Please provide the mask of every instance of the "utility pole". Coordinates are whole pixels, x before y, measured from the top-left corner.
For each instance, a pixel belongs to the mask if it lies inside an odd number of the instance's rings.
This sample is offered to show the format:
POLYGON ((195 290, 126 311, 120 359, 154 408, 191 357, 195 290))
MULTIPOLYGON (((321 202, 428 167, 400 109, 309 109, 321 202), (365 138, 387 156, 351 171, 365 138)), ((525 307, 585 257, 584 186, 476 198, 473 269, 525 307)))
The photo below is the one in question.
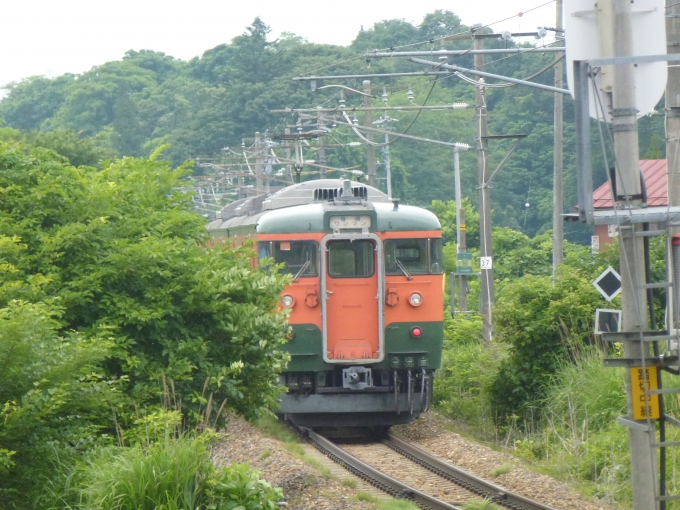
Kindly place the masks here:
MULTIPOLYGON (((318 139, 319 146, 318 157, 318 161, 320 165, 319 172, 319 179, 326 179, 326 158, 325 135, 320 135, 318 139)), ((320 115, 317 124, 318 129, 325 132, 325 127, 321 116, 320 115)))
MULTIPOLYGON (((382 150, 383 152, 383 156, 386 173, 386 189, 388 197, 392 198, 391 166, 390 155, 389 136, 386 131, 384 135, 385 144, 382 150)), ((384 110, 382 121, 383 128, 389 131, 389 122, 393 120, 388 115, 387 110, 384 110)), ((383 88, 383 93, 382 98, 385 108, 387 108, 388 98, 386 88, 383 88)))
POLYGON ((262 150, 261 152, 262 145, 261 136, 260 132, 255 132, 255 142, 256 160, 255 164, 256 184, 256 194, 259 194, 263 192, 263 167, 262 150))
MULTIPOLYGON (((554 166, 553 189, 553 267, 552 272, 554 277, 559 265, 563 260, 563 220, 562 216, 563 210, 563 95, 556 92, 554 96, 554 166)), ((556 35, 560 34, 563 27, 563 0, 556 0, 556 35)), ((563 63, 559 62, 555 67, 554 76, 554 87, 563 88, 563 63)), ((565 53, 559 53, 555 56, 558 61, 565 53)))
MULTIPOLYGON (((485 265, 481 269, 480 285, 481 303, 481 313, 483 321, 483 340, 486 344, 491 341, 493 336, 493 329, 492 310, 495 299, 494 294, 494 273, 492 264, 481 264, 485 261, 492 261, 493 254, 492 245, 492 230, 490 196, 490 189, 487 183, 487 173, 488 143, 486 138, 488 134, 486 102, 483 79, 480 79, 475 91, 475 96, 477 115, 477 135, 478 139, 477 148, 480 225, 480 265, 485 265)), ((477 52, 474 56, 474 64, 475 70, 482 70, 484 66, 485 55, 477 52)), ((484 38, 474 37, 474 50, 480 50, 484 49, 484 38)))
MULTIPOLYGON (((245 185, 244 172, 239 172, 238 180, 239 194, 239 198, 247 198, 247 193, 245 185)), ((245 144, 245 140, 242 140, 241 147, 244 158, 245 158, 245 151, 246 147, 245 144)))
MULTIPOLYGON (((641 193, 634 68, 633 64, 613 65, 612 110, 615 160, 617 168, 617 192, 624 196, 615 197, 619 206, 638 208, 642 206, 641 193)), ((647 299, 645 283, 643 238, 634 234, 641 229, 638 223, 621 229, 619 237, 622 287, 622 318, 624 331, 642 335, 648 328, 647 299)), ((659 508, 655 495, 657 472, 655 449, 651 445, 649 432, 629 426, 629 438, 631 457, 631 476, 634 510, 651 510, 659 508)), ((612 48, 614 57, 633 56, 633 39, 631 17, 632 6, 630 0, 608 0, 598 12, 600 35, 604 38, 613 33, 612 48), (608 30, 606 11, 611 7, 613 30, 608 30)), ((649 348, 641 342, 624 342, 624 358, 641 359, 649 356, 649 348)), ((628 418, 633 420, 633 405, 631 393, 632 375, 629 367, 626 377, 628 418)))
MULTIPOLYGON (((460 223, 458 239, 458 253, 466 252, 466 237, 465 214, 465 208, 459 207, 457 211, 457 219, 460 219, 460 223)), ((459 277, 459 304, 461 312, 466 312, 468 309, 467 301, 468 287, 468 276, 462 273, 459 277)))
MULTIPOLYGON (((679 147, 680 141, 680 69, 676 63, 668 63, 668 76, 665 95, 666 123, 666 149, 668 193, 669 205, 673 206, 680 205, 680 156, 679 147)), ((680 5, 675 1, 668 0, 669 5, 666 9, 666 23, 667 53, 680 53, 680 5)))
MULTIPOLYGON (((462 206, 462 195, 460 177, 459 148, 454 146, 453 150, 454 172, 455 196, 455 202, 457 210, 456 215, 457 253, 466 252, 466 237, 465 212, 462 206)), ((468 284, 467 275, 463 274, 459 274, 459 306, 461 311, 467 311, 467 290, 468 284)))
MULTIPOLYGON (((292 157, 291 149, 290 145, 290 141, 286 142, 285 156, 287 161, 286 168, 287 175, 290 179, 292 184, 296 181, 293 176, 292 166, 290 162, 292 157)), ((290 128, 285 128, 283 132, 287 135, 290 135, 291 131, 290 128)))
MULTIPOLYGON (((367 164, 368 184, 373 187, 377 187, 376 161, 375 154, 375 147, 369 143, 367 145, 367 164)), ((363 90, 366 95, 364 98, 364 106, 369 107, 371 106, 371 85, 370 80, 363 80, 363 90)), ((368 109, 365 113, 365 126, 371 129, 373 118, 372 111, 368 109)), ((367 130, 365 137, 371 142, 373 141, 373 133, 369 130, 367 130)))
MULTIPOLYGON (((386 172, 386 189, 388 197, 392 198, 391 170, 390 152, 389 145, 385 145, 383 148, 383 156, 386 172)), ((385 144, 389 143, 389 135, 385 134, 385 144)), ((385 114, 385 120, 387 120, 387 116, 385 114)))

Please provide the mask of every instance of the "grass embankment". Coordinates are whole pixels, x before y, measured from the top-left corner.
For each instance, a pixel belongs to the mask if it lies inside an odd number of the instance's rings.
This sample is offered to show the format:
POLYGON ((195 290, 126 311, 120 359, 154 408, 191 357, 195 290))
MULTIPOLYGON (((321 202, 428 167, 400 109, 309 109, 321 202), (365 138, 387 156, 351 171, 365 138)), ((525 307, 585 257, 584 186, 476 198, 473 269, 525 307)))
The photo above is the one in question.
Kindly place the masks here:
MULTIPOLYGON (((617 423, 617 417, 626 414, 624 369, 604 368, 601 351, 594 347, 574 349, 572 361, 560 362, 542 397, 504 420, 495 414, 491 397, 492 387, 502 361, 507 357, 507 346, 494 344, 484 347, 474 333, 474 324, 466 319, 456 319, 463 331, 471 328, 472 335, 458 334, 449 338, 444 352, 443 365, 435 384, 435 400, 437 408, 456 423, 456 431, 491 443, 508 450, 532 465, 535 470, 559 479, 573 483, 586 494, 629 506, 632 496, 630 486, 630 464, 627 429, 617 423)), ((680 490, 673 482, 673 473, 680 469, 680 456, 669 448, 667 464, 668 494, 680 490)), ((667 414, 676 415, 680 410, 679 401, 666 398, 667 414)), ((667 426, 667 441, 680 441, 680 431, 667 426)), ((666 377, 664 384, 667 388, 677 383, 676 378, 666 377)))

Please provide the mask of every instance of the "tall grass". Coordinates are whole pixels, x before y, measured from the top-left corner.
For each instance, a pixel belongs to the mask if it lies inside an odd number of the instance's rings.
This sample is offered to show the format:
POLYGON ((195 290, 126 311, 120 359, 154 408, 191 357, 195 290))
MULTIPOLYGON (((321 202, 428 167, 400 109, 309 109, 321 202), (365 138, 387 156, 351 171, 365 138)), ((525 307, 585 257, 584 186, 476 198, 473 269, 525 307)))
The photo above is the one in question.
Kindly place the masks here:
POLYGON ((600 431, 608 427, 620 416, 626 413, 625 371, 621 369, 604 367, 603 358, 599 350, 592 348, 583 351, 576 356, 574 363, 564 361, 557 371, 547 391, 547 396, 542 404, 542 412, 550 429, 554 431, 565 449, 573 454, 577 453, 582 443, 586 441, 589 433, 600 431))
POLYGON ((476 317, 469 317, 458 315, 454 319, 446 317, 445 340, 445 347, 443 352, 442 367, 436 374, 434 386, 434 401, 439 410, 457 422, 458 427, 472 431, 477 435, 486 439, 494 438, 496 434, 489 394, 491 385, 496 376, 501 360, 507 356, 507 345, 495 343, 488 346, 483 345, 481 339, 481 321, 476 317))
POLYGON ((281 493, 259 478, 257 473, 249 471, 247 465, 232 465, 227 468, 215 468, 209 454, 207 437, 195 437, 183 436, 176 439, 171 438, 143 445, 102 449, 94 454, 71 475, 69 489, 57 508, 97 510, 179 510, 203 508, 233 508, 227 502, 236 507, 255 510, 276 508, 276 501, 281 499, 281 493))
POLYGON ((547 390, 545 399, 542 403, 541 412, 544 422, 541 433, 534 436, 533 441, 541 445, 543 455, 542 464, 555 474, 577 482, 589 481, 591 492, 598 497, 625 501, 630 499, 628 440, 626 429, 616 423, 616 417, 626 414, 625 370, 604 367, 602 352, 595 348, 587 348, 575 353, 574 362, 564 362, 558 369, 547 390))

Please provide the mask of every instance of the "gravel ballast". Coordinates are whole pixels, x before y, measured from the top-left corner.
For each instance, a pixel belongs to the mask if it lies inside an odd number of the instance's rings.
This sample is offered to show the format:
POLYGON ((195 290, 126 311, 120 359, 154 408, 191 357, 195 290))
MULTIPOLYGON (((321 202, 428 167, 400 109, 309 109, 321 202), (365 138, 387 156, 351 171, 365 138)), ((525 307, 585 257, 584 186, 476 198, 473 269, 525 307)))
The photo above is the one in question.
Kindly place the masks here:
POLYGON ((374 509, 374 505, 364 501, 356 501, 356 490, 342 485, 339 481, 326 477, 317 469, 307 464, 286 449, 283 442, 265 435, 261 430, 236 415, 228 415, 226 433, 213 450, 213 457, 216 464, 227 465, 233 462, 242 463, 249 463, 251 468, 261 472, 261 478, 282 489, 288 509, 299 510, 313 509, 318 510, 353 510, 374 509))
MULTIPOLYGON (((232 462, 249 463, 252 468, 262 472, 262 478, 282 489, 289 509, 342 510, 376 508, 372 503, 357 500, 357 490, 366 490, 365 484, 361 481, 352 488, 340 482, 354 477, 340 467, 330 466, 311 451, 310 445, 297 445, 298 455, 286 450, 286 443, 268 436, 263 431, 238 417, 230 414, 227 418, 227 432, 214 448, 214 462, 224 465, 232 462), (315 457, 316 466, 308 465, 309 459, 315 457), (305 449, 304 461, 299 454, 301 447, 305 449), (323 465, 323 472, 318 468, 323 465)), ((489 447, 467 439, 449 430, 449 421, 435 412, 428 412, 412 425, 393 427, 394 434, 443 460, 507 489, 553 507, 557 510, 613 510, 617 507, 587 498, 579 494, 569 485, 531 471, 518 459, 508 453, 496 451, 489 447), (495 476, 491 473, 500 466, 510 466, 509 472, 495 476)))
POLYGON ((510 491, 535 500, 559 510, 613 510, 618 507, 589 499, 579 494, 569 485, 527 469, 519 459, 508 453, 496 451, 489 447, 467 439, 447 429, 450 424, 447 419, 435 412, 430 412, 423 415, 413 425, 393 427, 392 432, 397 436, 412 443, 427 452, 470 473, 490 481, 510 491), (511 471, 495 476, 491 473, 501 466, 510 466, 511 471))

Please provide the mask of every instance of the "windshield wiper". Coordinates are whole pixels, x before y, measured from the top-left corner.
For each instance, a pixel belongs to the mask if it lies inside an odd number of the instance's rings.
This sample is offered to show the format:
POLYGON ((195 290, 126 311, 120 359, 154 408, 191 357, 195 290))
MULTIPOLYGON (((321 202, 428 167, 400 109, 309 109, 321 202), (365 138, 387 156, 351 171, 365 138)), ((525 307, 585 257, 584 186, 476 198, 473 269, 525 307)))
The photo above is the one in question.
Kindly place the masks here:
POLYGON ((402 271, 409 281, 412 280, 412 277, 406 269, 399 259, 395 259, 396 263, 396 264, 401 271, 402 271))
POLYGON ((311 260, 307 260, 300 270, 297 273, 294 277, 293 280, 293 282, 297 282, 297 281, 302 274, 303 274, 310 264, 311 262, 311 260))

